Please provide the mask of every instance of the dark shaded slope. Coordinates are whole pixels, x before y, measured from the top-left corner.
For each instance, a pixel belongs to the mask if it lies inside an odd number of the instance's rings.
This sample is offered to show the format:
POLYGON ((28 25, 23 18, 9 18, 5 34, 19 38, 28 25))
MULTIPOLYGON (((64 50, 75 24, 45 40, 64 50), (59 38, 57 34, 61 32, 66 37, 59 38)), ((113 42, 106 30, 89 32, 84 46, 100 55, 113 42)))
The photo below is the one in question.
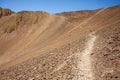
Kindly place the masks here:
POLYGON ((9 9, 4 9, 0 7, 0 19, 2 17, 12 15, 10 14, 15 13, 9 9))

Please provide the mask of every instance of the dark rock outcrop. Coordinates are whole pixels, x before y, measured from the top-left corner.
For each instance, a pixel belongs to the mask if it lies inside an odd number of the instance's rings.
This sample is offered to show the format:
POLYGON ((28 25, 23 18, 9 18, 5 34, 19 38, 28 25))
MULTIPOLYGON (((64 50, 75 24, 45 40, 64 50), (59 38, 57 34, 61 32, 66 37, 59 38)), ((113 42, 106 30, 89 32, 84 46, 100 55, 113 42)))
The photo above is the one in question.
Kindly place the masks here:
POLYGON ((8 16, 12 14, 13 13, 15 13, 9 9, 4 9, 0 7, 0 18, 4 16, 8 16))

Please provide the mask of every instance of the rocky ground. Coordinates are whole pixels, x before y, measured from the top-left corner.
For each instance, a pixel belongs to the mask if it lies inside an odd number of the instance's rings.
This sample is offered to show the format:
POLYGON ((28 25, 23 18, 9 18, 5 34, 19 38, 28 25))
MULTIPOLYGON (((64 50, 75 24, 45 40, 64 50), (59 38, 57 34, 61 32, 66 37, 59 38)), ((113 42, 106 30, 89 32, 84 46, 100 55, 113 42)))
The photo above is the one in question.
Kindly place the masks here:
POLYGON ((77 63, 76 59, 75 54, 82 51, 82 46, 84 46, 84 42, 86 41, 86 37, 85 39, 81 39, 77 41, 75 41, 71 43, 66 45, 59 49, 56 48, 55 50, 51 51, 48 53, 43 54, 37 57, 30 60, 26 61, 23 63, 19 65, 13 66, 15 67, 10 67, 10 68, 4 71, 4 70, 0 72, 0 76, 1 80, 10 80, 8 79, 15 80, 77 80, 77 75, 76 75, 78 70, 77 69, 77 63))
MULTIPOLYGON (((81 71, 83 70, 80 66, 80 69, 78 65, 78 61, 84 49, 85 44, 90 37, 90 36, 79 39, 60 48, 57 48, 52 51, 49 52, 41 55, 32 59, 26 61, 13 67, 11 67, 5 70, 0 71, 0 76, 1 80, 80 80, 79 76, 83 77, 87 76, 81 71)), ((94 34, 98 36, 97 40, 95 42, 94 48, 90 55, 92 60, 92 70, 93 76, 94 78, 92 79, 88 77, 89 78, 83 79, 81 77, 81 80, 119 80, 120 78, 120 39, 119 35, 120 31, 118 26, 114 25, 114 29, 113 26, 109 27, 108 31, 105 30, 107 29, 103 29, 101 33, 101 30, 94 34), (104 37, 103 35, 104 33, 104 37)), ((85 69, 89 68, 86 65, 85 69)), ((86 63, 85 61, 84 63, 86 63)))
MULTIPOLYGON (((64 13, 53 15, 47 13, 41 12, 25 12, 27 11, 11 14, 9 10, 5 11, 6 15, 5 16, 1 15, 0 16, 1 17, 0 22, 0 31, 1 29, 0 36, 0 80, 120 80, 120 15, 117 13, 120 13, 120 9, 119 6, 118 6, 106 9, 100 9, 93 11, 72 12, 64 13), (5 24, 2 23, 5 22, 5 24), (10 30, 13 29, 12 31, 10 30)), ((2 15, 4 13, 4 9, 0 9, 2 11, 2 15)))
POLYGON ((106 28, 104 28, 96 33, 99 34, 99 39, 95 46, 96 46, 95 51, 94 51, 92 56, 94 57, 94 61, 93 61, 95 65, 94 67, 95 71, 94 69, 94 73, 96 76, 97 80, 119 80, 120 78, 120 28, 119 30, 120 26, 119 27, 120 23, 116 24, 118 25, 115 24, 109 27, 107 27, 107 31, 106 32, 106 28))

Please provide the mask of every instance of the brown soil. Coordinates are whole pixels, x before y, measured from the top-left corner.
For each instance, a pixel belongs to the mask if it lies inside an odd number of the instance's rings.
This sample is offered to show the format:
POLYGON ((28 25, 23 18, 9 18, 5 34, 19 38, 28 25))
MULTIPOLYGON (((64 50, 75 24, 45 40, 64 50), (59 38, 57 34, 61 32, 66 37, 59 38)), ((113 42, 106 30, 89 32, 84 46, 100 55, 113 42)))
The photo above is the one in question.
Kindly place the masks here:
POLYGON ((120 80, 120 6, 113 6, 115 7, 106 8, 90 11, 86 11, 68 12, 56 14, 51 14, 44 12, 36 12, 24 11, 15 13, 8 9, 4 9, 0 8, 0 80, 120 80))

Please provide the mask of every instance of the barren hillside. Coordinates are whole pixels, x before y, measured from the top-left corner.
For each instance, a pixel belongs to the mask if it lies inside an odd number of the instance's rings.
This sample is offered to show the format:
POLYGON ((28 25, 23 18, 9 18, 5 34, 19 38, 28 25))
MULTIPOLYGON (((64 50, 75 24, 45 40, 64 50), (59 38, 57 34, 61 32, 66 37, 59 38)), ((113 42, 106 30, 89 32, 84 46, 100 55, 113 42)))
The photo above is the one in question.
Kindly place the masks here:
POLYGON ((0 80, 120 80, 120 6, 113 6, 115 7, 106 8, 95 10, 90 10, 71 12, 67 12, 56 14, 51 14, 44 12, 20 11, 22 12, 15 13, 8 9, 4 9, 0 8, 0 80))

